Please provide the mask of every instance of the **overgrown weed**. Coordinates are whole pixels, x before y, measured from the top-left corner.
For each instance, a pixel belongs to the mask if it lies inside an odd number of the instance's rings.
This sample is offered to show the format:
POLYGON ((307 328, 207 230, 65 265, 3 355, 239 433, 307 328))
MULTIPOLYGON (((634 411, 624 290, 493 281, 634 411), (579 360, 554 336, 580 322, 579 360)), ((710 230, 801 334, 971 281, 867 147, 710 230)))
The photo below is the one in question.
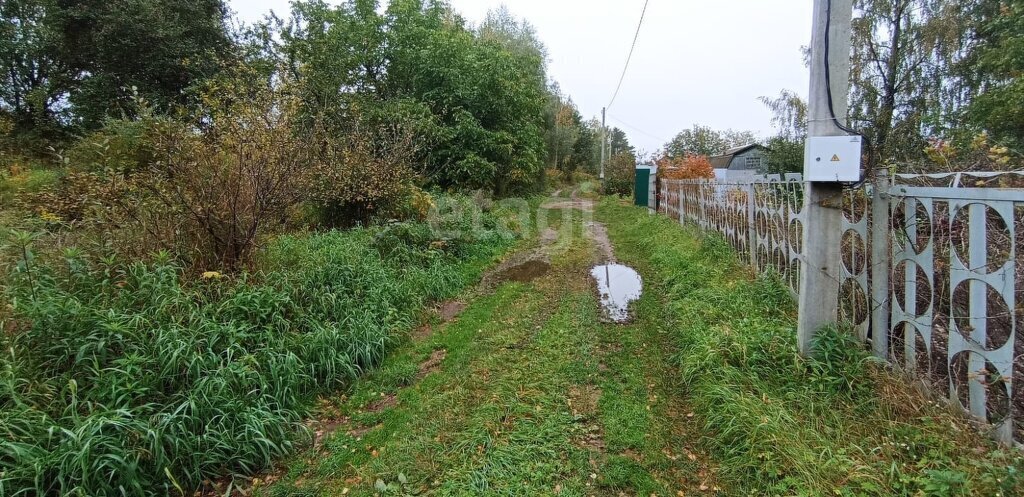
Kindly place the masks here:
MULTIPOLYGON (((0 495, 150 495, 189 494, 208 478, 257 472, 291 452, 302 438, 301 422, 316 394, 340 388, 381 361, 388 350, 412 328, 427 303, 451 297, 477 278, 483 266, 512 244, 514 234, 481 228, 466 236, 456 248, 397 237, 389 245, 403 245, 406 258, 382 252, 379 242, 387 227, 280 237, 259 255, 260 271, 230 275, 209 272, 198 280, 187 278, 169 253, 158 254, 151 263, 123 263, 114 258, 97 259, 79 251, 67 251, 64 258, 39 265, 32 252, 32 240, 20 240, 4 291, 7 307, 0 317, 0 348, 3 352, 0 384, 0 495)), ((500 224, 490 219, 484 226, 500 224)))

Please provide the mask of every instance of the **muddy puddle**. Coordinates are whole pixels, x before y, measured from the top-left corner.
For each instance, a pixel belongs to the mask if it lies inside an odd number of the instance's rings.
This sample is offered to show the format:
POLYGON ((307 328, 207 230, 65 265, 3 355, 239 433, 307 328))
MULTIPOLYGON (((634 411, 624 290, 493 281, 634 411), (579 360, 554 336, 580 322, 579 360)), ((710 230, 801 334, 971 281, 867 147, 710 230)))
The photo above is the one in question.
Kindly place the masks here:
POLYGON ((539 260, 530 260, 521 264, 507 268, 495 276, 498 282, 511 282, 528 283, 548 273, 551 269, 551 265, 547 262, 539 260))
POLYGON ((612 322, 621 323, 629 322, 631 318, 628 304, 641 298, 643 285, 640 275, 630 267, 619 264, 606 264, 593 267, 590 274, 596 283, 601 303, 606 318, 612 322))

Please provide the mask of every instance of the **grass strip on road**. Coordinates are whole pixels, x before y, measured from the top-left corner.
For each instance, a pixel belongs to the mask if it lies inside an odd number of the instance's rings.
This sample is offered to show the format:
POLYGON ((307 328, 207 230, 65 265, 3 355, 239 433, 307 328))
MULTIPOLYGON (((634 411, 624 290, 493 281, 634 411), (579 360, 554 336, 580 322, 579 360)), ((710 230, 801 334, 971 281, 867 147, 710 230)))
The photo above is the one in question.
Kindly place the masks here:
POLYGON ((491 294, 474 299, 456 320, 440 326, 425 340, 412 342, 384 362, 384 366, 343 395, 325 400, 324 415, 346 423, 322 443, 289 463, 281 481, 264 490, 267 495, 577 495, 690 495, 702 486, 713 493, 712 476, 688 437, 693 437, 672 370, 661 303, 655 291, 637 302, 637 319, 627 326, 600 323, 597 298, 589 273, 595 254, 581 223, 573 220, 572 230, 560 230, 550 273, 529 283, 503 283, 491 294), (381 399, 395 399, 385 408, 379 409, 381 399))

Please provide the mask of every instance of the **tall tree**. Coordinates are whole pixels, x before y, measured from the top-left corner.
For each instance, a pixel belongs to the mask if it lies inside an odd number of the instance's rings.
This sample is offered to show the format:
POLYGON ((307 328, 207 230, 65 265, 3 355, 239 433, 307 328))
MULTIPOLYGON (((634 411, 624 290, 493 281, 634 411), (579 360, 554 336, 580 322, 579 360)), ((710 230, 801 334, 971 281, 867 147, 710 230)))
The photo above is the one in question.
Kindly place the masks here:
POLYGON ((914 160, 921 157, 929 135, 943 132, 948 126, 948 107, 956 104, 950 100, 956 92, 950 77, 951 66, 959 56, 964 42, 959 8, 939 0, 857 0, 856 5, 859 15, 854 19, 850 117, 854 125, 864 130, 874 143, 876 153, 882 161, 896 162, 914 160))
POLYGON ((545 133, 547 149, 547 163, 549 167, 570 171, 575 169, 579 164, 573 161, 571 156, 575 146, 581 135, 582 118, 571 99, 561 95, 557 85, 553 85, 550 89, 549 102, 545 110, 545 133))
POLYGON ((0 5, 0 111, 8 113, 13 126, 12 134, 19 136, 28 134, 47 139, 52 139, 59 135, 60 126, 67 118, 66 106, 62 104, 67 95, 73 80, 73 72, 58 57, 60 35, 53 22, 53 14, 57 7, 52 0, 4 0, 0 5))
POLYGON ((776 135, 766 140, 765 144, 768 149, 768 172, 780 174, 802 171, 804 146, 807 135, 807 104, 799 95, 789 90, 782 90, 776 98, 760 97, 761 101, 769 108, 773 115, 771 122, 777 131, 776 135))
POLYGON ((122 105, 132 88, 156 106, 187 103, 186 90, 197 81, 213 75, 231 51, 232 43, 226 24, 228 10, 223 0, 75 0, 55 0, 59 9, 53 12, 55 27, 60 32, 59 59, 75 71, 76 79, 75 91, 69 96, 76 116, 86 128, 96 127, 109 115, 116 115, 126 111, 122 105))
POLYGON ((574 144, 571 152, 570 161, 573 170, 579 169, 592 174, 598 171, 599 152, 596 156, 594 152, 596 150, 599 142, 599 130, 593 126, 591 121, 583 121, 581 116, 577 116, 578 120, 577 124, 578 138, 574 144))
POLYGON ((795 92, 783 89, 776 98, 763 96, 758 99, 774 114, 770 122, 777 131, 777 136, 793 140, 804 140, 807 135, 807 128, 808 104, 795 92))
POLYGON ((635 162, 636 151, 635 147, 629 143, 627 134, 619 128, 615 127, 609 131, 609 153, 613 156, 623 153, 633 156, 635 162))
POLYGON ((753 132, 728 130, 721 132, 699 124, 690 129, 684 130, 665 145, 664 155, 670 158, 682 158, 690 155, 711 156, 722 154, 728 149, 757 142, 757 137, 753 132))
POLYGON ((1024 68, 1024 1, 979 1, 970 13, 977 24, 977 40, 961 70, 973 75, 979 93, 966 109, 966 116, 976 127, 989 132, 995 140, 1009 144, 1018 149, 1024 147, 1024 68))
POLYGON ((387 12, 387 86, 389 94, 417 100, 428 107, 441 127, 438 141, 425 157, 426 173, 431 181, 442 186, 462 186, 492 189, 501 195, 537 185, 542 177, 545 153, 543 113, 547 99, 544 55, 540 41, 525 42, 533 36, 523 23, 487 23, 481 32, 470 31, 463 20, 452 12, 446 3, 396 0, 389 4, 387 12))

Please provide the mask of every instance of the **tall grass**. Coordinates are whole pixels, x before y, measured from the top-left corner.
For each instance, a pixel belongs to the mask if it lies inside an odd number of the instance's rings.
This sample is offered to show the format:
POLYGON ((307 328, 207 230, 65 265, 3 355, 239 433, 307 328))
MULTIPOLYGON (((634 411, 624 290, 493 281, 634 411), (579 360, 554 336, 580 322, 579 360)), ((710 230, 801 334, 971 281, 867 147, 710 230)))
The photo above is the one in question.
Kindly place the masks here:
POLYGON ((413 224, 278 238, 262 255, 262 271, 183 283, 182 272, 166 254, 151 264, 123 264, 110 260, 91 260, 73 251, 62 261, 44 266, 24 263, 13 269, 4 293, 9 306, 0 324, 3 359, 0 363, 0 495, 148 495, 191 494, 206 478, 258 471, 291 451, 301 431, 301 421, 316 394, 340 387, 379 362, 394 341, 410 328, 426 303, 453 295, 475 279, 483 265, 512 242, 509 234, 485 228, 443 244, 432 243, 429 229, 413 224))
POLYGON ((840 328, 824 329, 816 342, 816 360, 799 358, 795 337, 795 305, 780 279, 770 276, 753 277, 722 239, 706 236, 665 218, 648 216, 645 211, 605 203, 599 213, 607 220, 618 252, 648 262, 651 272, 659 276, 676 323, 672 328, 678 344, 678 364, 693 410, 708 432, 704 440, 720 466, 720 477, 735 495, 1021 495, 1024 491, 1024 460, 1018 452, 1000 450, 953 411, 927 399, 867 355, 853 335, 840 328))
POLYGON ((55 170, 39 168, 16 168, 13 172, 4 167, 0 167, 0 207, 11 205, 19 194, 28 193, 35 193, 56 182, 58 174, 55 170))

